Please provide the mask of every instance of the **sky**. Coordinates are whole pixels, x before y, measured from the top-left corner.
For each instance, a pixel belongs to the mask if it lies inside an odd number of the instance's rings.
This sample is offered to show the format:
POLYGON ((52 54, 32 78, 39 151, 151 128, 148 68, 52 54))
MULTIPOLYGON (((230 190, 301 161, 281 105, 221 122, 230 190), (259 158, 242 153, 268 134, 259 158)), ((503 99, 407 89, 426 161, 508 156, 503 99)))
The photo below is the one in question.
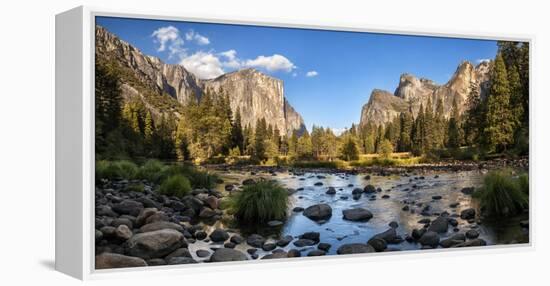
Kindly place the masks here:
POLYGON ((329 127, 338 132, 359 121, 362 106, 368 102, 371 91, 376 88, 393 92, 398 85, 400 74, 407 73, 430 79, 440 84, 446 83, 462 61, 467 60, 475 64, 493 58, 497 51, 496 41, 354 32, 331 31, 253 26, 107 17, 96 17, 96 24, 100 25, 148 55, 155 56, 170 64, 180 64, 200 78, 213 78, 225 73, 244 68, 255 68, 284 82, 285 96, 291 104, 302 116, 308 129, 313 125, 329 127))

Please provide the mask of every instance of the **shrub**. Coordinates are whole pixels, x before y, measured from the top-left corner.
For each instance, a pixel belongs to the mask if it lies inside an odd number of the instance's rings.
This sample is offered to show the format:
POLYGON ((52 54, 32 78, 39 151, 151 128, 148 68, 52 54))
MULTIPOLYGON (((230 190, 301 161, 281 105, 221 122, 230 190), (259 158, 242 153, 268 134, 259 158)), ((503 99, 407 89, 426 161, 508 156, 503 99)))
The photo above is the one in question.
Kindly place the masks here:
POLYGON ((525 179, 515 178, 510 170, 501 170, 497 171, 492 171, 485 176, 483 185, 474 195, 479 199, 481 208, 486 211, 489 216, 507 216, 519 213, 519 212, 528 207, 528 195, 522 191, 525 186, 523 186, 525 179))
POLYGON ((393 151, 393 146, 391 142, 389 140, 385 139, 382 143, 381 145, 379 154, 381 158, 386 159, 390 159, 393 151))
POLYGON ((163 176, 163 173, 167 167, 161 162, 157 160, 152 159, 145 162, 141 168, 139 169, 138 176, 140 179, 144 179, 150 181, 150 182, 159 183, 163 176))
POLYGON ((286 218, 288 205, 288 191, 275 181, 261 181, 255 184, 245 186, 242 192, 236 192, 231 201, 231 209, 238 221, 245 224, 262 223, 272 220, 282 220, 286 218))
POLYGON ((174 175, 169 177, 160 185, 159 189, 159 193, 169 196, 175 196, 181 198, 190 193, 191 191, 191 185, 188 179, 182 175, 174 175))
POLYGON ((217 175, 204 171, 199 170, 192 166, 184 165, 174 165, 164 169, 160 178, 161 181, 171 176, 176 175, 182 175, 186 177, 190 182, 191 186, 194 188, 208 188, 206 189, 214 188, 218 179, 217 175))
POLYGON ((519 175, 518 180, 519 187, 522 192, 528 196, 529 194, 529 180, 527 172, 519 175))
POLYGON ((121 161, 102 161, 96 161, 96 180, 103 179, 131 179, 135 178, 138 172, 138 168, 137 165, 130 161, 123 160, 121 161))

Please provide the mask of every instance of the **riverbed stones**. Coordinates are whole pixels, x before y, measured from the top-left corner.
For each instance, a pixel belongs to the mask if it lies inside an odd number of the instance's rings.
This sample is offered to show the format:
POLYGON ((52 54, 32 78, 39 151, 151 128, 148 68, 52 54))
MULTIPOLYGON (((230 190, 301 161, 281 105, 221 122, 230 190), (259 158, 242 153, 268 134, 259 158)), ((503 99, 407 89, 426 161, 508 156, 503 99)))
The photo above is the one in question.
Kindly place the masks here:
POLYGON ((214 242, 222 242, 226 241, 229 237, 229 235, 225 230, 217 228, 209 235, 210 239, 214 242))
POLYGON ((128 214, 134 216, 138 216, 141 211, 144 207, 142 203, 132 200, 129 200, 129 199, 113 205, 112 210, 119 214, 128 214))
POLYGON ((475 189, 474 187, 464 187, 466 188, 462 188, 461 191, 464 194, 468 195, 472 195, 474 193, 475 189))
POLYGON ((304 211, 304 208, 302 207, 294 207, 293 210, 293 212, 300 212, 304 211))
POLYGON ((428 231, 432 231, 438 233, 446 233, 448 229, 448 219, 445 217, 440 216, 433 221, 432 221, 429 227, 428 226, 428 231))
POLYGON ((472 230, 468 230, 465 234, 465 236, 469 239, 474 239, 478 237, 479 237, 479 232, 475 230, 471 229, 472 230))
POLYGON ((351 243, 347 244, 344 244, 340 246, 337 250, 337 254, 341 255, 346 254, 352 254, 367 253, 371 253, 376 252, 374 248, 368 244, 358 243, 351 243))
POLYGON ((144 259, 158 258, 168 254, 183 245, 183 234, 178 231, 171 229, 164 229, 150 232, 135 234, 128 240, 126 245, 127 249, 126 250, 129 255, 140 257, 144 259))
POLYGON ((343 217, 345 220, 356 221, 360 221, 365 222, 369 220, 373 217, 373 214, 369 211, 363 208, 352 208, 354 209, 349 209, 343 210, 343 217))
POLYGON ((299 236, 300 239, 306 239, 314 241, 316 243, 318 243, 320 240, 320 233, 318 232, 306 232, 299 236))
POLYGON ((262 247, 263 250, 266 251, 271 251, 275 249, 276 248, 276 244, 274 243, 264 243, 264 245, 262 247))
POLYGON ((331 195, 337 194, 336 193, 336 189, 333 187, 329 187, 327 191, 326 190, 326 194, 331 195))
POLYGON ((235 244, 239 244, 243 242, 244 242, 244 238, 241 236, 237 234, 236 234, 232 236, 231 235, 230 242, 231 242, 235 244))
POLYGON ((442 196, 440 195, 434 195, 433 197, 432 195, 432 200, 441 200, 442 198, 442 196))
POLYGON ((460 214, 460 217, 465 220, 470 220, 475 218, 476 210, 472 208, 467 208, 469 209, 462 210, 460 214))
POLYGON ((165 260, 168 260, 172 258, 173 257, 187 257, 191 258, 192 256, 190 252, 187 248, 182 248, 179 248, 169 254, 165 257, 165 260))
POLYGON ((422 236, 418 241, 421 245, 425 246, 429 246, 433 248, 436 248, 439 244, 440 239, 438 234, 436 232, 432 231, 427 231, 427 232, 422 235, 422 236))
POLYGON ((389 225, 390 227, 395 229, 398 228, 399 225, 398 224, 396 221, 393 221, 389 223, 389 225))
POLYGON ((365 194, 366 193, 368 194, 372 193, 375 193, 376 191, 376 190, 375 186, 374 186, 370 184, 366 186, 365 186, 363 190, 365 194))
POLYGON ((288 253, 283 251, 281 252, 276 252, 266 255, 261 258, 262 260, 265 259, 275 259, 286 258, 288 257, 288 253))
POLYGON ((247 239, 247 244, 248 244, 253 247, 260 248, 262 247, 266 240, 264 237, 258 234, 251 234, 247 239))
POLYGON ((141 258, 137 257, 133 257, 120 254, 110 253, 103 253, 96 256, 95 259, 95 265, 96 269, 124 268, 131 267, 140 267, 147 266, 147 263, 141 258))
POLYGON ((421 228, 419 229, 414 229, 411 234, 412 237, 416 240, 420 239, 424 234, 427 231, 426 228, 421 228))
POLYGON ((145 220, 150 216, 158 212, 157 208, 144 208, 139 214, 136 219, 136 226, 139 227, 140 227, 145 224, 145 220))
POLYGON ((204 218, 206 219, 214 217, 214 216, 218 214, 212 209, 208 207, 203 207, 200 212, 199 215, 200 218, 204 218))
POLYGON ((197 263, 197 261, 190 257, 173 257, 171 258, 166 260, 168 265, 172 265, 189 264, 193 264, 197 263))
POLYGON ((395 228, 391 228, 381 233, 375 235, 371 238, 376 238, 385 240, 387 244, 397 244, 402 242, 403 240, 397 233, 395 228))
POLYGON ((121 240, 125 241, 131 238, 132 234, 133 234, 129 227, 123 224, 118 226, 115 231, 115 236, 121 240))
POLYGON ((183 227, 181 225, 166 221, 158 221, 152 223, 146 224, 140 228, 140 231, 144 233, 146 232, 150 232, 159 230, 164 229, 171 229, 179 231, 183 231, 183 227))
POLYGON ((331 247, 331 244, 327 243, 319 243, 317 246, 318 249, 323 251, 328 252, 328 251, 331 247))
POLYGON ((322 250, 316 249, 317 250, 313 250, 309 252, 308 252, 306 256, 310 257, 317 256, 323 256, 327 253, 326 252, 322 250))
POLYGON ((318 182, 314 183, 314 186, 323 186, 323 183, 321 182, 318 182))
POLYGON ((295 257, 299 257, 301 256, 301 252, 298 250, 296 249, 292 249, 288 251, 287 256, 288 257, 290 258, 295 257))
POLYGON ((247 256, 242 252, 234 249, 224 248, 220 248, 215 250, 210 259, 211 262, 221 262, 238 261, 242 261, 247 260, 247 256))
POLYGON ((487 245, 486 241, 482 239, 478 238, 470 240, 469 240, 459 244, 457 244, 451 247, 472 247, 483 246, 487 245))
POLYGON ((371 238, 367 243, 374 248, 376 252, 380 252, 384 251, 387 247, 387 243, 384 239, 378 238, 371 238))
POLYGON ((314 221, 318 221, 325 220, 329 219, 332 215, 332 208, 327 204, 317 204, 311 206, 307 208, 303 211, 303 215, 314 221))
POLYGON ((316 243, 315 241, 308 239, 299 239, 293 242, 293 244, 297 247, 302 247, 315 245, 316 243))
POLYGON ((202 258, 204 258, 210 256, 210 251, 202 249, 200 249, 195 252, 197 256, 197 257, 202 258))
POLYGON ((283 237, 276 242, 277 246, 282 247, 284 247, 288 245, 293 239, 293 237, 289 235, 287 235, 283 237))

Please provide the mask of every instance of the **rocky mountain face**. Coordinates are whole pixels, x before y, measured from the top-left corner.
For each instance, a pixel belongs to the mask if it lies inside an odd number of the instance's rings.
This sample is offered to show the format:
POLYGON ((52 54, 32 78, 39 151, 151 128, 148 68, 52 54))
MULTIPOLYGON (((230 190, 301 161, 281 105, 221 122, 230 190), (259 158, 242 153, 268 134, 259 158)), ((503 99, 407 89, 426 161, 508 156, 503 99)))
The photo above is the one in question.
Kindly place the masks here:
POLYGON ((461 63, 449 81, 443 85, 439 85, 428 79, 422 78, 418 78, 410 74, 403 74, 400 78, 399 84, 394 93, 376 89, 372 91, 369 101, 362 108, 360 122, 361 126, 370 122, 376 125, 384 124, 392 120, 402 112, 409 110, 416 116, 421 106, 427 107, 429 99, 432 104, 431 108, 435 110, 437 102, 441 99, 443 103, 444 116, 447 118, 451 115, 453 101, 456 99, 460 114, 465 111, 467 98, 473 84, 478 85, 481 91, 483 97, 488 89, 490 64, 487 62, 483 62, 476 66, 467 61, 461 63))
MULTIPOLYGON (((131 78, 135 78, 137 82, 125 81, 122 85, 122 91, 124 99, 138 98, 143 99, 146 106, 151 109, 153 114, 159 114, 164 111, 146 101, 143 88, 139 88, 135 85, 145 86, 150 91, 158 95, 167 96, 182 105, 186 104, 191 100, 199 100, 206 89, 210 89, 217 92, 222 91, 229 96, 233 113, 240 109, 243 126, 249 125, 254 128, 257 119, 265 118, 267 122, 278 128, 282 135, 291 134, 295 129, 302 133, 305 129, 304 122, 300 114, 295 111, 285 98, 284 93, 283 81, 272 77, 253 69, 245 69, 225 74, 217 78, 208 80, 201 80, 180 65, 166 64, 158 58, 145 55, 137 49, 100 26, 96 26, 96 59, 111 62, 116 62, 131 74, 131 78)), ((180 115, 176 112, 176 116, 180 115)))

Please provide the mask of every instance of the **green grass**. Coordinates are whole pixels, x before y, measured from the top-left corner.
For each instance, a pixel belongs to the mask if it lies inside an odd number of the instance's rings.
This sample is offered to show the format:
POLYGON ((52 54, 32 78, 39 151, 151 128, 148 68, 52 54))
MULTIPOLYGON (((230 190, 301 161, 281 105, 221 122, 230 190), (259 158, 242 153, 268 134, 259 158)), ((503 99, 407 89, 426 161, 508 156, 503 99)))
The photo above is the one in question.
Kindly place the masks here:
POLYGON ((236 192, 234 196, 231 199, 231 208, 232 212, 239 222, 246 224, 263 223, 272 220, 282 220, 286 218, 288 205, 288 191, 276 182, 272 181, 261 181, 256 184, 245 186, 242 192, 236 192))
POLYGON ((162 183, 158 189, 158 193, 169 196, 174 196, 182 198, 191 192, 191 185, 189 181, 185 176, 181 175, 174 175, 169 177, 162 183))
POLYGON ((381 166, 385 167, 396 166, 406 166, 418 164, 424 162, 424 159, 422 157, 400 158, 389 158, 371 157, 373 158, 363 159, 359 160, 350 162, 350 166, 355 167, 362 167, 381 166))
POLYGON ((481 208, 486 211, 488 215, 493 216, 502 217, 517 214, 526 208, 528 208, 529 203, 528 194, 528 180, 527 175, 521 175, 518 177, 514 177, 512 171, 508 169, 504 169, 504 170, 492 171, 485 176, 483 186, 473 195, 479 199, 481 208))
POLYGON ((335 160, 333 161, 298 161, 291 163, 292 168, 293 167, 300 168, 325 168, 338 169, 342 169, 346 167, 346 165, 344 161, 339 160, 335 160))
POLYGON ((135 179, 138 173, 138 168, 136 164, 130 161, 123 160, 119 161, 105 161, 101 160, 96 162, 96 180, 103 179, 135 179))
POLYGON ((143 164, 139 170, 138 175, 139 179, 144 179, 154 183, 159 183, 161 180, 165 171, 167 168, 163 163, 157 160, 153 159, 147 161, 143 164))
POLYGON ((199 170, 195 167, 186 165, 183 165, 173 165, 166 168, 163 172, 161 176, 161 180, 167 177, 175 175, 182 175, 189 179, 188 180, 193 188, 205 188, 210 189, 215 187, 217 183, 218 176, 212 173, 205 171, 199 170))

